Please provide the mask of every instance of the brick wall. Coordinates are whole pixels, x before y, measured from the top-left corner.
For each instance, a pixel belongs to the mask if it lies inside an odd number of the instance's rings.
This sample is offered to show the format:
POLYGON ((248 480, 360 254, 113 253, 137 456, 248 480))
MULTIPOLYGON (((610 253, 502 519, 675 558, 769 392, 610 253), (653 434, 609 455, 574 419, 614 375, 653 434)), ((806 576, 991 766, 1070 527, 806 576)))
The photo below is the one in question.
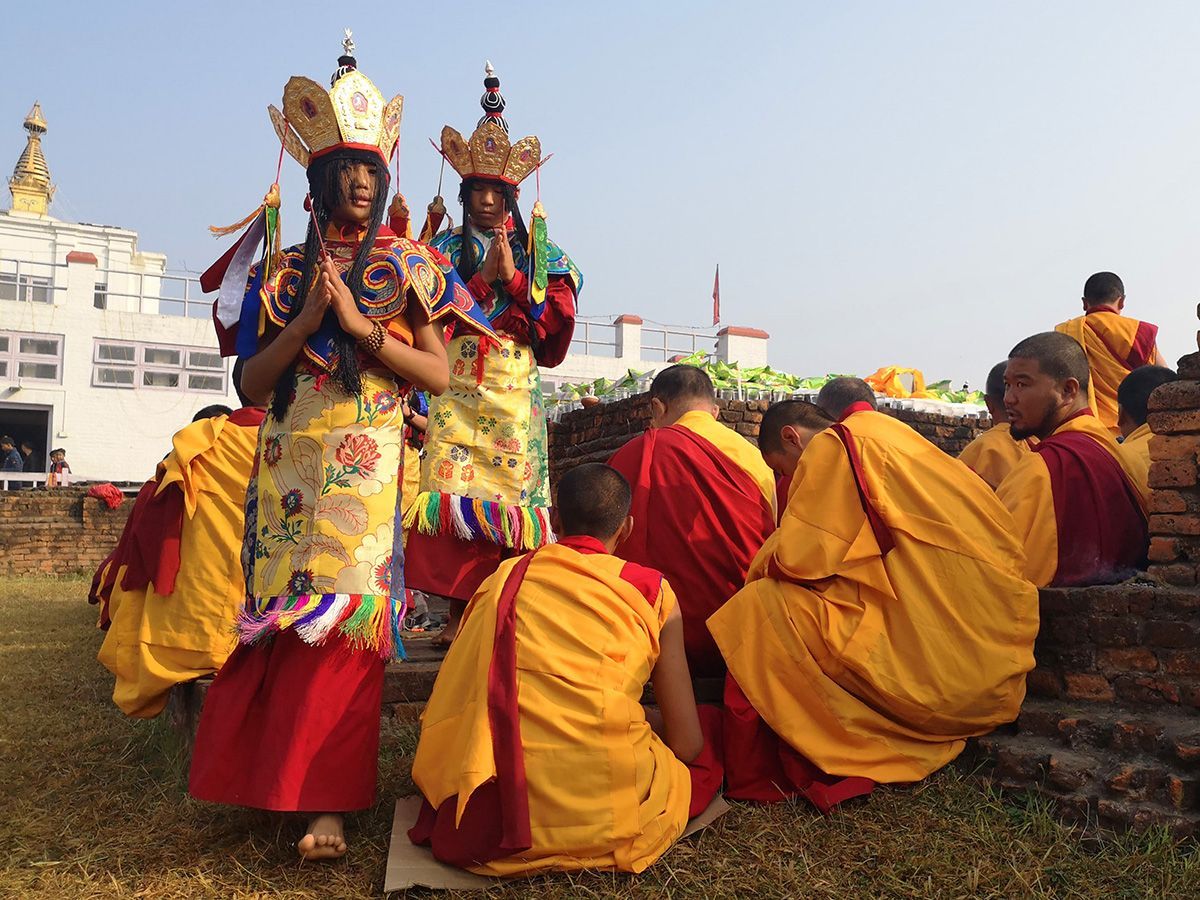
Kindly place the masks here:
POLYGON ((1200 488, 1196 471, 1200 448, 1200 353, 1180 360, 1180 381, 1160 387, 1151 397, 1151 542, 1149 575, 1121 585, 1072 589, 1049 589, 1041 591, 1041 626, 1035 649, 1037 666, 1027 679, 1028 694, 1017 723, 978 741, 972 752, 1001 787, 1036 791, 1052 799, 1065 817, 1115 828, 1166 825, 1177 835, 1200 834, 1200 589, 1196 588, 1200 566, 1200 488))
MULTIPOLYGON (((589 462, 605 462, 617 449, 649 427, 650 409, 648 394, 570 412, 549 426, 549 455, 552 484, 562 474, 574 466, 589 462)), ((956 455, 990 424, 988 419, 954 417, 904 410, 882 410, 907 423, 932 442, 952 455, 956 455)), ((752 440, 756 440, 762 415, 770 405, 769 400, 721 400, 719 404, 719 418, 723 423, 752 440)))
POLYGON ((34 490, 0 492, 0 576, 22 576, 36 574, 91 573, 115 546, 133 501, 128 499, 117 510, 110 510, 103 501, 85 496, 86 489, 64 488, 50 491, 34 490))

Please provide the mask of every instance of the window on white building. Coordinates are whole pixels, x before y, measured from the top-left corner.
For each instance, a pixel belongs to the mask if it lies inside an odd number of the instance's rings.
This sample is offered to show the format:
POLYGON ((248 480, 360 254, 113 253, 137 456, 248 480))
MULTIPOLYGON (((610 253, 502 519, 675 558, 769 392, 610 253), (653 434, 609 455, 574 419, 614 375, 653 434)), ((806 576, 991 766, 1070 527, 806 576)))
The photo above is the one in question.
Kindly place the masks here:
POLYGON ((108 296, 107 285, 105 282, 98 282, 94 284, 94 308, 103 310, 107 308, 107 300, 108 296))
POLYGON ((96 340, 94 349, 92 386, 132 389, 141 388, 156 390, 182 388, 195 392, 224 394, 226 390, 226 374, 223 360, 217 351, 131 342, 96 340))
POLYGON ((50 278, 23 274, 0 272, 0 300, 48 303, 52 302, 52 287, 50 278))
POLYGON ((0 377, 10 380, 15 380, 59 384, 62 380, 63 336, 14 332, 0 332, 0 377))

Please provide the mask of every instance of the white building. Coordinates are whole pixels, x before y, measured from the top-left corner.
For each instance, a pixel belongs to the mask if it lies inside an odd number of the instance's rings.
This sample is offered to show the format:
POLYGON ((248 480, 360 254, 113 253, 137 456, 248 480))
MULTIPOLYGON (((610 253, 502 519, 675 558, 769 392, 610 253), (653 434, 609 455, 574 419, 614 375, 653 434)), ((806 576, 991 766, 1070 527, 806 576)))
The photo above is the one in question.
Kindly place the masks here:
POLYGON ((767 365, 768 334, 760 329, 728 326, 715 331, 647 323, 640 315, 624 314, 611 321, 586 317, 578 318, 569 354, 561 365, 541 372, 544 393, 551 395, 565 383, 578 384, 604 378, 615 382, 631 371, 646 373, 662 368, 673 359, 703 351, 722 361, 739 363, 743 368, 767 365))
MULTIPOLYGON (((44 472, 49 450, 63 447, 74 475, 93 479, 140 483, 170 448, 171 436, 202 408, 212 404, 239 405, 230 379, 231 363, 219 356, 211 315, 211 297, 205 299, 195 278, 167 274, 165 255, 139 250, 137 233, 119 227, 60 221, 48 214, 54 190, 40 144, 47 125, 37 104, 25 119, 26 145, 9 182, 13 209, 0 212, 0 433, 32 443, 37 471, 44 472)), ((543 371, 543 390, 552 396, 563 384, 622 378, 630 369, 645 373, 661 367, 675 357, 703 351, 748 367, 767 363, 767 333, 754 329, 727 327, 719 331, 655 325, 633 314, 611 320, 580 317, 569 355, 561 366, 543 371)))
POLYGON ((202 407, 216 403, 237 407, 225 360, 218 355, 209 302, 201 299, 196 280, 165 274, 165 255, 138 250, 137 233, 117 227, 65 222, 48 215, 54 188, 39 143, 47 127, 37 104, 26 119, 27 143, 9 183, 14 208, 0 212, 0 433, 32 443, 38 470, 44 472, 48 450, 63 446, 74 474, 100 479, 139 482, 150 476, 170 445, 171 436, 202 407))

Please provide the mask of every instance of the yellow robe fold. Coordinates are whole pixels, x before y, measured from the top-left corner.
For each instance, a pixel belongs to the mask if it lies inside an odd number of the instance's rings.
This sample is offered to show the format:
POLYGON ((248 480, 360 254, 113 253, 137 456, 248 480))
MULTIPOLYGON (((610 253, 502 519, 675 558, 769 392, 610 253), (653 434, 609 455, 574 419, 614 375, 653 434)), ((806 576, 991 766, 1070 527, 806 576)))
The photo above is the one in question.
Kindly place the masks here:
POLYGON ((1011 435, 1011 426, 1006 421, 994 425, 976 438, 962 450, 958 458, 985 481, 994 490, 1022 457, 1032 451, 1031 442, 1027 440, 1014 440, 1011 435))
MULTIPOLYGON (((638 872, 650 865, 680 836, 687 821, 691 787, 688 769, 651 730, 639 700, 659 654, 659 632, 676 599, 665 579, 653 607, 620 573, 626 562, 605 554, 582 554, 560 543, 542 548, 531 563, 516 599, 516 653, 519 714, 533 847, 523 853, 473 868, 479 874, 510 876, 538 871, 601 868, 638 872)), ((455 795, 459 817, 475 789, 497 776, 488 712, 488 682, 500 595, 517 558, 504 562, 474 596, 441 670, 425 712, 411 776, 434 809, 455 795)))
POLYGON ((905 425, 879 413, 863 411, 845 419, 859 453, 865 485, 896 545, 884 556, 863 508, 846 448, 831 430, 817 435, 802 455, 781 525, 756 557, 745 587, 708 621, 736 682, 768 725, 788 744, 827 773, 890 782, 920 780, 960 753, 966 739, 1015 718, 1024 694, 1024 674, 1033 667, 1032 647, 1038 624, 1037 590, 1020 576, 1024 553, 1012 533, 1012 519, 984 482, 905 425))
POLYGON ((1157 327, 1108 309, 1095 309, 1087 314, 1057 325, 1054 330, 1071 336, 1083 347, 1088 359, 1091 375, 1089 383, 1089 407, 1114 436, 1119 434, 1117 391, 1124 378, 1134 369, 1146 364, 1163 365, 1164 360, 1156 345, 1157 327))
POLYGON ((1117 451, 1124 468, 1132 480, 1142 499, 1144 507, 1148 510, 1151 490, 1148 483, 1148 474, 1151 461, 1150 445, 1153 434, 1148 424, 1143 424, 1130 433, 1117 447, 1117 451))
POLYGON ((117 677, 112 700, 126 715, 147 718, 160 714, 172 685, 217 672, 237 643, 232 626, 246 594, 240 557, 243 535, 245 497, 258 439, 258 428, 231 424, 224 415, 189 424, 173 437, 173 451, 158 465, 158 491, 180 490, 184 499, 184 519, 180 536, 180 566, 171 596, 158 595, 152 583, 143 590, 127 591, 120 586, 125 574, 119 573, 109 609, 112 620, 97 658, 117 677))

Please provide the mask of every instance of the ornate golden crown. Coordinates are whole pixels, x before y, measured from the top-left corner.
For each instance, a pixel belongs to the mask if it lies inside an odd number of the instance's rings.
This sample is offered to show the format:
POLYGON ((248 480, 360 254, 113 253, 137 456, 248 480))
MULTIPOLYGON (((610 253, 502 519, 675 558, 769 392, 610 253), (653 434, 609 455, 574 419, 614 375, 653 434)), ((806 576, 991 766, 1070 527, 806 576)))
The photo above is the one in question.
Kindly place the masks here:
POLYGON ((527 136, 511 145, 508 135, 508 126, 503 116, 505 102, 499 90, 500 84, 489 61, 485 67, 485 92, 480 100, 484 113, 469 140, 463 138, 460 132, 450 126, 445 126, 442 131, 440 152, 462 178, 478 177, 498 179, 516 186, 541 164, 541 145, 537 136, 527 136))
POLYGON ((387 167, 398 140, 404 98, 398 94, 385 104, 383 95, 373 83, 357 69, 353 55, 354 44, 348 28, 343 43, 345 52, 333 77, 329 91, 310 79, 300 76, 291 77, 284 88, 282 112, 272 104, 267 108, 276 132, 289 154, 306 168, 314 158, 338 149, 350 148, 377 152, 387 167))

